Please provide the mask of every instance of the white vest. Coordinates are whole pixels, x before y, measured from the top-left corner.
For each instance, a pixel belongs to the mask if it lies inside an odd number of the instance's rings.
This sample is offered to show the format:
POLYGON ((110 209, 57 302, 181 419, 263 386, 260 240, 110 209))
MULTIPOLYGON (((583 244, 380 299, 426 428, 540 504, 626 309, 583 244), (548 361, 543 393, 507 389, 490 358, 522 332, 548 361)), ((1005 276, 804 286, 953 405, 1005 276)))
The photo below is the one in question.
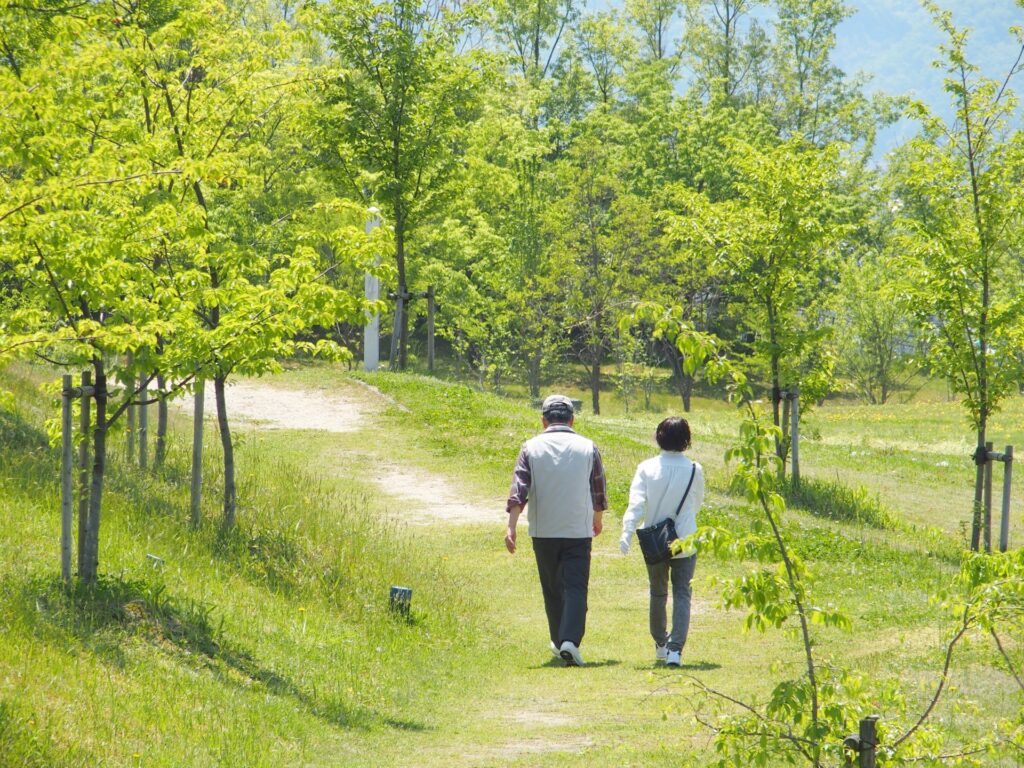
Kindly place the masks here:
POLYGON ((528 498, 527 515, 530 536, 534 538, 591 538, 593 534, 593 505, 590 482, 594 461, 594 445, 592 441, 577 434, 567 427, 557 425, 525 442, 531 474, 531 485, 528 498))

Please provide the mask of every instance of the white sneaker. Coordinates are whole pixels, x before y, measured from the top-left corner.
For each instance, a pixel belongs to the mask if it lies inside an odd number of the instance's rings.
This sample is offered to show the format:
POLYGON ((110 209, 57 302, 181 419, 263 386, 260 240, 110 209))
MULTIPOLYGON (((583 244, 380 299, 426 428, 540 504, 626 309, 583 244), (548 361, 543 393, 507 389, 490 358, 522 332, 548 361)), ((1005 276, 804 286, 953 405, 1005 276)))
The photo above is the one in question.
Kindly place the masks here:
POLYGON ((655 655, 656 661, 665 661, 668 655, 667 645, 662 645, 656 644, 655 651, 655 655))
POLYGON ((550 647, 552 655, 556 657, 560 657, 560 651, 558 646, 552 640, 550 643, 550 647))
POLYGON ((666 665, 670 667, 677 667, 681 666, 681 651, 669 650, 666 659, 666 665))
POLYGON ((565 661, 567 666, 584 666, 584 662, 577 646, 570 641, 565 641, 561 644, 560 651, 560 656, 565 661))

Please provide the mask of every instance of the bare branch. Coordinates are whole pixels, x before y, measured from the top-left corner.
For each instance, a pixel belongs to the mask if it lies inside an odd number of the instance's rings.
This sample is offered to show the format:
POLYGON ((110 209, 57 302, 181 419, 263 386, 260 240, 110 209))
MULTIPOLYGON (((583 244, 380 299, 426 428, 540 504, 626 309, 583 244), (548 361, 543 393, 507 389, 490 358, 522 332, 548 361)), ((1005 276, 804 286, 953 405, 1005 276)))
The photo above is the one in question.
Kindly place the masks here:
POLYGON ((937 688, 929 704, 916 723, 904 734, 893 742, 891 749, 895 749, 917 731, 930 715, 937 704, 942 693, 949 679, 949 672, 955 646, 966 633, 972 624, 973 620, 969 607, 964 609, 964 613, 960 629, 950 641, 947 646, 944 665, 937 688))

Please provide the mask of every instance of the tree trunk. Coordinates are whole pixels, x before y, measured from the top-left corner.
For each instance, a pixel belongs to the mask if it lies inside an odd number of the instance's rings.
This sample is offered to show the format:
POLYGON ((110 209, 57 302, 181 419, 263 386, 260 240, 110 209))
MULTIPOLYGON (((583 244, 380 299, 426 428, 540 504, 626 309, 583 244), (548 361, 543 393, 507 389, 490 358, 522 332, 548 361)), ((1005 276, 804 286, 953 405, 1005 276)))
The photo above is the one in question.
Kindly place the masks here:
MULTIPOLYGON (((772 374, 771 379, 772 393, 773 424, 782 431, 783 427, 782 401, 783 397, 778 370, 778 360, 774 356, 771 361, 772 374)), ((776 455, 780 460, 779 475, 780 479, 785 477, 786 450, 784 437, 780 438, 775 439, 776 455)))
POLYGON ((593 414, 600 415, 600 388, 601 372, 600 368, 601 360, 601 349, 599 344, 595 343, 592 347, 592 356, 590 376, 590 385, 592 397, 593 414))
MULTIPOLYGON (((788 455, 791 442, 790 432, 791 400, 787 392, 783 397, 782 404, 781 426, 782 432, 782 448, 783 462, 785 462, 788 455)), ((783 467, 782 475, 784 476, 785 463, 783 463, 783 467)))
POLYGON ((164 376, 158 372, 156 379, 158 390, 158 420, 155 447, 154 469, 158 469, 163 466, 166 456, 166 438, 168 423, 168 408, 166 398, 166 382, 164 376))
MULTIPOLYGON (((405 216, 400 210, 396 210, 395 229, 396 260, 398 283, 397 290, 399 297, 404 297, 408 290, 406 275, 405 252, 405 216)), ((398 369, 404 371, 407 365, 408 321, 408 307, 403 307, 399 332, 398 369)))
POLYGON ((102 496, 106 457, 106 437, 108 426, 106 422, 107 388, 103 358, 98 358, 94 360, 95 413, 96 419, 93 434, 93 462, 83 562, 80 577, 85 584, 94 584, 97 578, 102 496))
POLYGON ((527 369, 528 383, 531 397, 535 399, 540 398, 540 375, 542 355, 540 351, 535 351, 530 353, 527 361, 527 369))
MULTIPOLYGON (((769 330, 769 338, 771 346, 770 359, 770 366, 772 393, 773 420, 774 426, 784 431, 780 408, 782 396, 780 374, 780 356, 778 350, 777 328, 775 321, 775 307, 769 300, 766 306, 769 330)), ((785 478, 785 466, 787 452, 784 439, 776 438, 776 454, 780 460, 779 475, 780 479, 785 478)))
POLYGON ((689 413, 691 409, 692 392, 694 383, 693 377, 685 373, 683 366, 683 355, 674 344, 666 341, 666 347, 668 351, 674 374, 673 378, 676 384, 677 390, 681 398, 684 412, 689 413))
POLYGON ((683 404, 683 409, 685 413, 691 412, 692 395, 694 380, 692 376, 683 372, 680 377, 679 384, 678 384, 683 404))
POLYGON ((217 419, 223 452, 224 472, 224 497, 223 501, 224 521, 225 527, 233 527, 236 522, 236 500, 235 467, 232 442, 226 409, 225 388, 226 376, 215 376, 214 381, 217 412, 217 419))
MULTIPOLYGON (((971 538, 971 551, 980 551, 981 531, 983 523, 983 509, 982 504, 985 469, 985 464, 976 460, 976 479, 972 515, 971 538)), ((982 452, 986 452, 986 427, 984 422, 980 425, 977 436, 976 456, 980 456, 982 452)))

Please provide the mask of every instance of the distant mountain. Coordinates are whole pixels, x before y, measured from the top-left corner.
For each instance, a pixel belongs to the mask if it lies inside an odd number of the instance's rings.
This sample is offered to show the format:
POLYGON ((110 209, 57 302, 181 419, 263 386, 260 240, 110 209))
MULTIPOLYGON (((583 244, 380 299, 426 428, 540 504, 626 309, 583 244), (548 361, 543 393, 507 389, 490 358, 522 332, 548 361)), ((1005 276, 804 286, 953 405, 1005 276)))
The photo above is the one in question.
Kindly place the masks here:
MULTIPOLYGON (((871 89, 894 95, 906 94, 922 100, 938 113, 949 116, 951 112, 949 96, 943 90, 944 73, 931 65, 940 56, 939 49, 943 36, 917 0, 848 0, 857 12, 840 26, 837 33, 836 63, 849 75, 862 71, 872 76, 871 89)), ((986 76, 1002 80, 1013 65, 1020 49, 1020 43, 1010 30, 1013 25, 1024 27, 1024 8, 1011 0, 939 0, 939 5, 952 11, 956 25, 971 28, 968 46, 969 59, 979 66, 986 76)), ((915 126, 908 121, 903 121, 878 138, 880 156, 914 134, 915 126)), ((1016 76, 1016 92, 1024 97, 1024 71, 1016 76)))

